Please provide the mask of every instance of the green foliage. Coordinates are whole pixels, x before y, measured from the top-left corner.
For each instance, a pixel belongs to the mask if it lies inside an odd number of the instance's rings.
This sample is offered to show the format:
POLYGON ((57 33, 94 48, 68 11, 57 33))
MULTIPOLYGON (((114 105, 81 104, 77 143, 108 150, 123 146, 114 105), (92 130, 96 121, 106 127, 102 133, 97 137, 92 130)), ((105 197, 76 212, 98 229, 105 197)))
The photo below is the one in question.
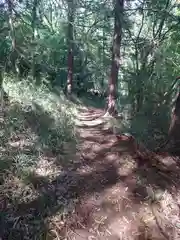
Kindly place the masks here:
MULTIPOLYGON (((118 97, 117 101, 119 110, 126 108, 127 103, 131 105, 128 111, 133 115, 136 114, 145 115, 148 111, 152 112, 161 111, 160 115, 164 115, 163 105, 165 101, 168 116, 173 93, 168 95, 168 99, 164 99, 164 94, 168 92, 171 88, 172 83, 177 75, 179 75, 179 7, 172 1, 153 1, 145 1, 136 4, 132 1, 126 3, 123 19, 123 27, 121 53, 122 64, 120 69, 118 89, 118 97), (150 99, 154 99, 153 105, 150 99)), ((65 88, 67 77, 67 56, 68 48, 67 44, 68 22, 68 2, 64 2, 60 1, 58 4, 50 0, 39 0, 36 10, 35 29, 34 39, 32 26, 34 1, 22 2, 18 2, 14 7, 13 22, 17 47, 16 64, 19 69, 16 79, 21 79, 21 86, 17 92, 12 94, 20 95, 19 93, 26 87, 25 77, 31 84, 28 86, 37 94, 32 97, 37 100, 30 108, 28 113, 33 118, 41 119, 38 113, 35 114, 30 111, 35 111, 41 113, 41 110, 50 114, 54 114, 54 105, 43 100, 43 106, 36 105, 41 102, 41 85, 45 84, 51 89, 55 86, 60 86, 65 88), (33 63, 35 66, 36 84, 38 87, 34 90, 34 79, 31 78, 31 72, 33 63)), ((111 49, 113 29, 113 4, 106 1, 80 2, 74 1, 74 46, 73 87, 75 92, 83 93, 85 95, 81 99, 84 103, 88 101, 93 105, 91 99, 87 98, 89 89, 94 88, 102 92, 107 89, 107 83, 111 61, 111 49)), ((9 34, 8 12, 6 8, 2 8, 1 11, 0 27, 1 25, 0 37, 1 69, 6 72, 12 72, 11 51, 11 40, 9 34)), ((65 126, 61 119, 57 118, 58 113, 56 112, 54 126, 51 126, 51 132, 46 135, 54 138, 46 137, 47 141, 45 145, 49 142, 53 145, 59 140, 59 136, 65 138, 70 134, 64 135, 64 130, 57 133, 54 131, 55 125, 61 124, 69 129, 66 114, 62 115, 65 120, 65 126)), ((28 91, 20 102, 28 101, 31 97, 28 91)), ((101 106, 105 106, 105 99, 101 98, 101 106)), ((6 90, 12 93, 9 84, 6 90)), ((134 127, 133 131, 138 132, 138 127, 134 127)), ((92 98, 93 101, 100 102, 96 98, 92 98)), ((145 119, 144 128, 148 127, 145 119)))
MULTIPOLYGON (((14 1, 12 12, 7 5, 0 5, 0 77, 3 83, 1 87, 7 93, 9 102, 5 104, 3 113, 0 132, 0 176, 1 190, 9 201, 8 209, 20 211, 18 206, 28 203, 28 211, 34 209, 38 212, 18 219, 16 214, 12 222, 12 217, 5 213, 5 220, 8 224, 13 226, 4 239, 25 239, 24 236, 28 235, 30 239, 46 239, 44 221, 49 215, 48 205, 61 208, 59 214, 61 215, 62 198, 57 205, 56 193, 51 189, 44 194, 44 182, 49 186, 63 169, 75 162, 77 138, 75 131, 75 119, 78 114, 76 101, 80 105, 84 105, 102 108, 105 106, 105 99, 110 71, 114 13, 113 1, 98 0, 88 1, 74 1, 73 52, 74 57, 73 74, 73 91, 78 94, 79 100, 73 95, 71 101, 67 99, 63 91, 67 83, 68 38, 68 1, 39 0, 35 9, 35 1, 29 0, 27 1, 14 1), (20 229, 29 224, 38 225, 35 231, 25 229, 25 234, 14 232, 17 224, 21 224, 20 229), (94 95, 90 92, 94 89, 98 90, 99 95, 94 95), (32 206, 35 201, 36 207, 32 206), (69 156, 67 152, 73 155, 69 156)), ((123 16, 121 50, 120 48, 121 62, 117 90, 118 94, 117 103, 118 109, 125 117, 125 121, 113 122, 110 127, 119 128, 120 132, 129 131, 149 148, 154 149, 167 135, 172 104, 172 99, 177 90, 178 82, 174 82, 175 77, 179 74, 180 51, 179 6, 172 0, 155 0, 145 1, 125 1, 125 7, 123 16)), ((17 214, 21 217, 21 212, 17 214)))
POLYGON ((3 83, 3 87, 9 96, 9 100, 4 107, 4 116, 1 123, 1 136, 0 141, 1 145, 0 152, 0 169, 1 195, 8 199, 12 212, 4 215, 2 220, 8 224, 14 220, 13 211, 18 209, 18 205, 29 204, 34 201, 39 204, 38 211, 38 216, 32 216, 26 220, 32 226, 36 225, 30 233, 25 227, 26 223, 19 224, 17 228, 22 229, 16 234, 11 226, 3 228, 7 235, 18 239, 23 234, 31 238, 37 235, 45 234, 43 226, 44 216, 48 214, 48 206, 52 205, 56 206, 60 205, 60 215, 64 208, 62 203, 52 202, 53 194, 47 194, 41 198, 41 193, 35 189, 41 187, 43 183, 49 184, 52 179, 59 175, 59 169, 64 168, 70 163, 71 159, 67 150, 66 145, 70 144, 71 153, 75 154, 77 140, 74 127, 74 121, 77 114, 77 106, 65 98, 63 92, 50 91, 45 85, 37 86, 30 84, 30 79, 24 79, 20 81, 11 75, 5 75, 3 83), (40 209, 43 209, 42 213, 40 209))
POLYGON ((3 135, 2 144, 7 152, 9 150, 11 155, 11 148, 17 151, 17 155, 12 154, 16 168, 20 173, 24 169, 29 172, 29 167, 35 168, 38 161, 39 156, 47 152, 54 155, 54 154, 59 153, 63 154, 64 150, 64 144, 71 141, 72 145, 76 143, 76 139, 74 127, 74 116, 76 113, 76 107, 65 99, 63 93, 59 96, 49 91, 47 87, 43 86, 39 87, 35 87, 31 84, 25 81, 19 82, 7 76, 4 81, 4 88, 8 94, 10 99, 10 104, 6 110, 6 115, 4 124, 4 128, 1 133, 3 135), (18 154, 18 148, 20 148, 20 152, 18 154), (9 145, 10 149, 6 149, 9 145))

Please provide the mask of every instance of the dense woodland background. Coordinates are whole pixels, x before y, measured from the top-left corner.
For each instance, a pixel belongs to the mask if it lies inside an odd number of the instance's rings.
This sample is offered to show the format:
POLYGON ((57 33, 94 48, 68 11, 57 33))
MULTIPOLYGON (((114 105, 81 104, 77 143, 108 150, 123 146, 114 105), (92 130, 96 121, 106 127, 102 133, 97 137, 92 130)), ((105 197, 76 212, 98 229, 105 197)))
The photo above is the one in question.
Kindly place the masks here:
MULTIPOLYGON (((168 138, 168 133, 175 96, 179 93, 180 57, 180 6, 177 0, 115 0, 111 1, 101 0, 0 0, 0 66, 1 100, 1 161, 0 165, 1 171, 0 177, 2 192, 5 191, 8 198, 15 209, 20 195, 24 200, 23 189, 27 187, 27 198, 33 198, 33 190, 29 187, 30 169, 37 168, 39 159, 44 156, 65 155, 69 150, 68 145, 73 152, 73 145, 76 149, 78 138, 75 127, 75 120, 79 114, 79 109, 85 107, 104 109, 104 113, 112 115, 117 111, 123 115, 123 131, 132 134, 139 141, 152 150, 156 149, 162 142, 168 138), (26 185, 20 186, 18 181, 25 179, 26 185)), ((1 220, 4 227, 5 239, 27 239, 13 230, 11 220, 1 220)), ((41 236, 36 238, 29 233, 23 233, 31 239, 48 239, 41 236)), ((9 217, 5 210, 5 219, 9 217)))
POLYGON ((68 86, 79 97, 83 98, 94 94, 99 95, 95 101, 106 107, 106 97, 109 92, 111 77, 115 88, 114 94, 119 112, 126 108, 130 116, 135 116, 132 126, 134 133, 143 135, 145 138, 155 136, 156 132, 167 133, 171 103, 177 88, 175 80, 179 73, 179 51, 178 47, 179 7, 176 1, 119 1, 115 2, 105 1, 90 2, 89 1, 59 1, 2 1, 0 6, 1 16, 0 22, 1 26, 0 38, 1 50, 1 78, 2 86, 9 92, 10 79, 14 87, 19 83, 21 87, 25 84, 41 88, 45 86, 51 91, 61 87, 65 92, 68 86), (118 78, 116 69, 112 66, 115 58, 119 69, 118 78))

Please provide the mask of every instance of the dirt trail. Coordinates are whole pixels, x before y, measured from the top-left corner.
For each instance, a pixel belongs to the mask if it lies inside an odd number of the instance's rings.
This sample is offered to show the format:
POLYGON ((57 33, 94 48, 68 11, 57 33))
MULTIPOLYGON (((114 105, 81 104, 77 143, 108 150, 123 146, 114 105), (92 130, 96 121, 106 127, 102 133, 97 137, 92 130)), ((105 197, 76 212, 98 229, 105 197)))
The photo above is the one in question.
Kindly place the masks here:
POLYGON ((40 156, 36 172, 29 176, 27 180, 29 184, 10 175, 6 176, 6 180, 1 185, 2 192, 0 196, 0 238, 4 240, 9 239, 26 239, 30 240, 37 239, 57 240, 61 239, 76 240, 91 240, 95 239, 100 240, 153 240, 168 239, 176 240, 180 239, 180 216, 179 212, 180 200, 180 172, 178 160, 170 157, 160 157, 160 164, 163 168, 156 167, 151 160, 140 160, 136 158, 130 149, 120 144, 115 147, 113 143, 117 140, 110 131, 104 130, 102 120, 103 111, 95 109, 87 109, 78 116, 77 133, 79 140, 77 144, 71 143, 67 144, 63 154, 45 154, 40 156))
MULTIPOLYGON (((106 239, 111 240, 126 239, 130 240, 161 239, 180 239, 179 230, 180 226, 179 211, 179 201, 178 197, 180 193, 178 189, 174 184, 179 182, 179 173, 177 163, 173 162, 176 166, 175 170, 166 172, 162 172, 149 162, 140 162, 136 159, 128 152, 124 151, 122 147, 112 148, 116 138, 111 134, 103 131, 99 125, 93 127, 82 124, 82 128, 78 126, 78 131, 81 139, 79 147, 80 151, 80 164, 76 171, 81 177, 81 179, 76 187, 80 201, 77 205, 74 213, 70 220, 71 224, 68 234, 68 239, 73 239, 77 240, 84 239, 106 239)), ((94 109, 90 109, 80 115, 79 120, 84 122, 90 121, 102 115, 102 111, 94 109)))

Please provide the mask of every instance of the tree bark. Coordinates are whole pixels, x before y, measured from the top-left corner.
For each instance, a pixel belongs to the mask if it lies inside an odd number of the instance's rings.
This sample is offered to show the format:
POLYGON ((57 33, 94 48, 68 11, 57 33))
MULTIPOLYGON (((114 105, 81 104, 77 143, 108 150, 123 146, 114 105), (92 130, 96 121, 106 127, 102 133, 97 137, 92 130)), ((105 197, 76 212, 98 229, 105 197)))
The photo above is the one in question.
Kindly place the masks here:
MULTIPOLYGON (((102 69, 105 69, 105 29, 104 28, 106 23, 106 19, 104 16, 103 23, 103 30, 102 28, 103 34, 102 49, 102 69)), ((103 91, 104 89, 104 79, 106 75, 103 71, 101 82, 101 87, 103 91)))
POLYGON ((11 44, 12 50, 10 56, 11 61, 13 70, 15 73, 19 73, 19 70, 16 64, 17 56, 16 41, 14 25, 13 20, 13 0, 7 0, 8 14, 8 19, 10 31, 11 44))
POLYGON ((180 92, 178 92, 174 105, 174 107, 172 111, 171 121, 169 129, 169 136, 171 136, 171 137, 176 139, 178 137, 180 141, 180 135, 179 131, 180 123, 180 92))
POLYGON ((109 114, 113 114, 115 112, 116 106, 116 100, 118 77, 118 73, 120 65, 120 49, 122 34, 122 17, 124 5, 124 0, 115 0, 114 13, 115 14, 114 21, 114 32, 113 36, 112 53, 112 57, 111 70, 109 80, 109 90, 107 107, 107 111, 109 114))
POLYGON ((74 46, 73 40, 75 39, 73 39, 74 21, 74 0, 68 0, 68 34, 67 38, 68 46, 68 66, 67 83, 67 93, 70 94, 72 93, 73 73, 73 65, 74 61, 73 44, 74 46))
MULTIPOLYGON (((180 153, 179 147, 180 145, 180 85, 178 85, 178 92, 176 98, 174 102, 171 116, 171 120, 168 134, 168 138, 167 142, 170 143, 169 146, 170 151, 172 151, 174 153, 179 155, 180 153)), ((176 78, 179 79, 179 78, 180 77, 176 78)))
MULTIPOLYGON (((34 46, 35 38, 35 32, 36 22, 37 10, 38 0, 34 0, 33 4, 32 13, 32 20, 31 24, 32 28, 32 42, 34 48, 35 44, 34 46)), ((32 56, 32 76, 34 80, 36 76, 34 75, 36 75, 35 72, 35 50, 33 47, 32 56)))

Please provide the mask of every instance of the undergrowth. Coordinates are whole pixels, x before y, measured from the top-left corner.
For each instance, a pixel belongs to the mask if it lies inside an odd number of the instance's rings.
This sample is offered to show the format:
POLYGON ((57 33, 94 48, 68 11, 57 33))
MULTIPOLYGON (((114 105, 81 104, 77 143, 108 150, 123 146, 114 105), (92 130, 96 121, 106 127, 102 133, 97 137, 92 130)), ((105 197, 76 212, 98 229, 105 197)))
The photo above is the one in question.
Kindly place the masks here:
MULTIPOLYGON (((5 105, 3 111, 3 117, 1 122, 0 143, 0 201, 1 207, 0 224, 0 228, 5 230, 0 230, 0 236, 6 239, 44 239, 45 230, 42 226, 44 223, 44 216, 48 217, 48 206, 49 197, 53 198, 52 193, 46 194, 46 187, 64 170, 71 160, 68 156, 68 145, 72 153, 76 149, 77 137, 75 132, 74 121, 77 111, 77 106, 65 98, 63 91, 58 95, 49 90, 46 86, 42 85, 37 87, 27 81, 19 81, 11 77, 6 76, 4 80, 4 88, 8 95, 9 101, 5 105), (34 202, 35 201, 36 209, 43 206, 43 211, 36 214, 31 214, 26 217, 28 219, 18 219, 15 213, 19 211, 24 204, 29 212, 32 207, 27 205, 34 202), (27 224, 33 228, 28 230, 27 224), (42 194, 42 185, 45 186, 42 194), (36 238, 36 230, 39 236, 36 238)), ((65 211, 65 204, 61 203, 59 208, 61 212, 65 211)), ((52 199, 52 204, 57 205, 52 199)))

